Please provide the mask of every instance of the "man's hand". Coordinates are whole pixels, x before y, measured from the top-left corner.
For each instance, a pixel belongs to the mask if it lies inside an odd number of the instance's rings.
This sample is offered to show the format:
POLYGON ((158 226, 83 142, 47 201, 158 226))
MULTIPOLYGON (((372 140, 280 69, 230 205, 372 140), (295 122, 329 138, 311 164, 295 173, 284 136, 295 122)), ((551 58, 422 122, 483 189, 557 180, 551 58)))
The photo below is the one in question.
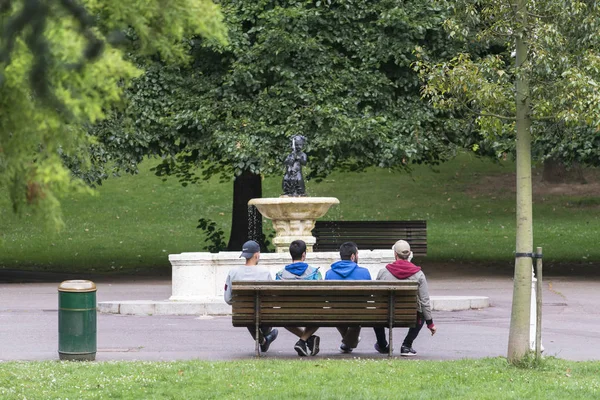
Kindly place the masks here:
POLYGON ((432 337, 435 333, 436 333, 437 329, 435 325, 433 323, 430 327, 429 325, 428 328, 431 332, 432 337))

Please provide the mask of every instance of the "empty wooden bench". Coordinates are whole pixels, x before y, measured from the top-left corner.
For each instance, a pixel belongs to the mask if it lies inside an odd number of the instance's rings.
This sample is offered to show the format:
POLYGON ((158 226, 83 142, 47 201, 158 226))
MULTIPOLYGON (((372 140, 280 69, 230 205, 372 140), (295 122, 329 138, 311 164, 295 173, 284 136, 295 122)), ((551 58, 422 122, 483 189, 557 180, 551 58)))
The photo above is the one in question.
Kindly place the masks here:
POLYGON ((418 283, 410 281, 237 281, 232 283, 232 322, 234 327, 253 327, 256 333, 255 354, 260 357, 259 344, 259 326, 281 327, 292 326, 342 327, 351 326, 374 327, 378 326, 390 328, 389 335, 389 356, 391 357, 393 349, 392 327, 414 327, 416 323, 418 283))
POLYGON ((390 249, 397 240, 403 239, 409 243, 414 254, 418 256, 427 256, 427 229, 425 220, 415 220, 413 221, 316 221, 312 234, 317 239, 313 251, 338 251, 341 244, 348 241, 355 242, 359 249, 390 249))

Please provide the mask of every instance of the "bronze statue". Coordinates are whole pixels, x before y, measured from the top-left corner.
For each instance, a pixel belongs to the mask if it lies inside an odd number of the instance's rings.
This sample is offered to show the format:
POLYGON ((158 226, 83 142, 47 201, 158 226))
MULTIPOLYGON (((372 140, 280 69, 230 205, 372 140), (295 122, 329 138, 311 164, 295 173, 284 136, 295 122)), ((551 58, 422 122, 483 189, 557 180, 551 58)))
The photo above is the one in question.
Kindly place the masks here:
POLYGON ((298 196, 305 196, 305 186, 302 174, 302 166, 307 164, 307 155, 301 150, 306 141, 305 137, 301 135, 296 135, 292 137, 292 153, 287 156, 284 162, 285 168, 285 172, 282 185, 284 195, 297 197, 298 196))

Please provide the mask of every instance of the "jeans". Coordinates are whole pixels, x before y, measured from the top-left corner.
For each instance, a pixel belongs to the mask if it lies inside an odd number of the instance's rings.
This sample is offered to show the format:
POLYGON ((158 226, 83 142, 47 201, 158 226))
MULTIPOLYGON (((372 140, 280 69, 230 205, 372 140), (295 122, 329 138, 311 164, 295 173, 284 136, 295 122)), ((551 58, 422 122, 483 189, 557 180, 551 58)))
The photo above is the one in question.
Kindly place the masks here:
MULTIPOLYGON (((413 342, 417 337, 424 324, 425 321, 422 313, 417 312, 417 322, 415 327, 409 328, 408 332, 401 346, 412 347, 413 342)), ((377 340, 377 342, 380 348, 383 349, 387 348, 388 344, 384 327, 373 327, 377 340)))
MULTIPOLYGON (((263 343, 264 339, 264 336, 271 332, 272 331, 272 327, 268 327, 260 326, 259 329, 259 343, 263 343)), ((249 327, 247 328, 255 341, 256 339, 256 333, 255 335, 256 330, 255 327, 249 327)))
POLYGON ((361 327, 346 327, 342 328, 338 327, 337 329, 342 336, 342 343, 350 348, 356 348, 358 344, 361 327))

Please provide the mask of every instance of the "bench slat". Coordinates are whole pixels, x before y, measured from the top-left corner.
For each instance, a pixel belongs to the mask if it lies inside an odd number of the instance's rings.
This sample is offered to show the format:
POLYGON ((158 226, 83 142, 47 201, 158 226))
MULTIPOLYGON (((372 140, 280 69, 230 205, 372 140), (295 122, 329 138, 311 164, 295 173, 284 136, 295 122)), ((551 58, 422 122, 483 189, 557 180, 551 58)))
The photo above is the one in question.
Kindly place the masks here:
MULTIPOLYGON (((350 326, 373 327, 389 327, 389 321, 365 321, 363 320, 359 321, 335 320, 336 321, 321 319, 323 320, 316 319, 311 321, 307 321, 302 319, 289 319, 291 320, 279 321, 265 321, 265 325, 285 327, 286 326, 317 327, 329 327, 350 326)), ((394 321, 393 327, 397 328, 400 327, 412 327, 416 326, 416 317, 412 318, 408 318, 404 320, 399 319, 394 321)), ((254 327, 253 321, 249 320, 245 323, 234 323, 233 327, 254 327)))
POLYGON ((356 243, 359 249, 388 249, 399 239, 407 240, 411 245, 414 255, 425 256, 427 252, 427 234, 426 221, 422 220, 412 221, 316 221, 312 234, 316 238, 315 251, 337 251, 341 243, 348 241, 352 241, 356 243))

